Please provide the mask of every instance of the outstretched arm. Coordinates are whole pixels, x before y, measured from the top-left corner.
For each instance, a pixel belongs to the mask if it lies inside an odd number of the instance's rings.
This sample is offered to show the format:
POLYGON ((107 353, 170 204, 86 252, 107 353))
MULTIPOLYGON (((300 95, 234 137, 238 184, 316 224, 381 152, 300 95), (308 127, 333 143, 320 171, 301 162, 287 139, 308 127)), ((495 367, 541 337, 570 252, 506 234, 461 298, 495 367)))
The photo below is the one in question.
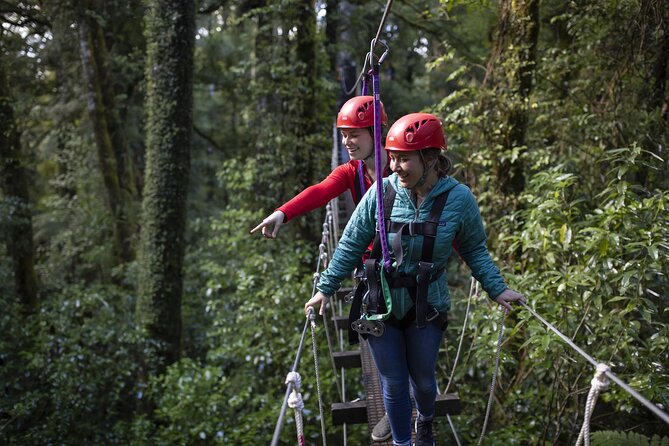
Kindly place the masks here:
POLYGON ((307 213, 324 205, 348 189, 348 172, 349 166, 345 164, 336 168, 322 181, 305 189, 296 196, 284 204, 266 218, 258 225, 249 232, 252 234, 261 229, 262 235, 269 239, 275 239, 282 225, 297 216, 307 213))

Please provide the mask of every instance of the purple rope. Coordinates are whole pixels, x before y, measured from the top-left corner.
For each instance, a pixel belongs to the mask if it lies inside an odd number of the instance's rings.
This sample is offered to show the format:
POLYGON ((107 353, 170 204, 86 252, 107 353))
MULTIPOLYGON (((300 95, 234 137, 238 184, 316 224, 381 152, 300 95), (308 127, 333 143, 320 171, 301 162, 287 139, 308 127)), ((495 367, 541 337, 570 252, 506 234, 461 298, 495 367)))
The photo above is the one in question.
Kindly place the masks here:
POLYGON ((358 172, 358 178, 360 187, 361 195, 360 197, 357 197, 358 201, 362 199, 362 195, 364 195, 367 190, 364 179, 363 162, 364 161, 359 161, 357 168, 358 172))
POLYGON ((380 234, 382 253, 385 267, 388 272, 392 265, 389 253, 385 223, 385 212, 383 204, 383 168, 386 167, 381 165, 382 160, 381 147, 381 118, 380 95, 380 84, 378 71, 378 67, 374 67, 372 71, 374 102, 374 116, 375 120, 374 125, 375 160, 376 176, 377 202, 377 224, 379 228, 380 234))
POLYGON ((362 79, 361 94, 361 96, 367 96, 368 94, 368 84, 367 75, 364 75, 362 79))

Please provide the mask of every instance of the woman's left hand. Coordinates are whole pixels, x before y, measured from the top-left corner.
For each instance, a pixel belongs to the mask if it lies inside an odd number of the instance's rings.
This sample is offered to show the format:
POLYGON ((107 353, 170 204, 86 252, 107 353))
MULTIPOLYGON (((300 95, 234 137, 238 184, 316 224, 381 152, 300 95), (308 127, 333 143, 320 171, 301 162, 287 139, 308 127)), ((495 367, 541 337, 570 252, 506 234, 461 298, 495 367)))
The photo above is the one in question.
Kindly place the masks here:
POLYGON ((511 307, 510 302, 520 301, 524 303, 526 298, 521 294, 511 289, 507 289, 499 295, 495 300, 496 302, 510 312, 512 309, 512 305, 511 307))
POLYGON ((317 305, 320 304, 319 314, 322 316, 324 314, 325 308, 329 300, 329 296, 327 296, 319 291, 304 305, 305 315, 308 311, 309 306, 313 308, 317 305))

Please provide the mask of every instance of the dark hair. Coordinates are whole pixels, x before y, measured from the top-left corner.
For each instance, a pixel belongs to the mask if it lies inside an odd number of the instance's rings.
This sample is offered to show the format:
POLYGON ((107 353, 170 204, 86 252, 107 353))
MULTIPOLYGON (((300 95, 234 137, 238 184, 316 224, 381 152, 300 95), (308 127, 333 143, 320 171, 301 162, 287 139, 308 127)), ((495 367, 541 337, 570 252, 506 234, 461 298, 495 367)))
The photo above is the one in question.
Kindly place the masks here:
POLYGON ((437 161, 434 167, 437 173, 438 177, 446 177, 452 168, 452 164, 450 160, 444 153, 440 148, 428 148, 420 151, 422 156, 423 154, 424 160, 436 159, 437 161))

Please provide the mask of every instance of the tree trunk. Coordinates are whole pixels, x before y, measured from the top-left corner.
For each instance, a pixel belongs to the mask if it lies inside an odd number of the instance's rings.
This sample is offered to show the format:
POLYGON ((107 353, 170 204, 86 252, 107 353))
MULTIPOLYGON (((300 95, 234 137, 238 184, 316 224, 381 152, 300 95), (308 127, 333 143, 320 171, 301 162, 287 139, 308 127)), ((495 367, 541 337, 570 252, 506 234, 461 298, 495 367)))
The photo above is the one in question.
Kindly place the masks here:
POLYGON ((134 234, 136 222, 134 211, 133 202, 137 195, 134 177, 134 168, 130 154, 128 141, 121 120, 115 97, 113 83, 109 76, 108 52, 102 27, 96 21, 91 30, 94 52, 95 64, 98 68, 99 82, 101 89, 106 121, 114 152, 117 174, 128 221, 129 228, 134 234))
MULTIPOLYGON (((302 93, 299 97, 298 107, 300 111, 294 122, 298 145, 295 152, 294 161, 298 189, 302 190, 315 183, 315 159, 319 159, 314 154, 313 137, 317 130, 317 124, 316 120, 318 116, 316 100, 317 84, 316 37, 316 23, 315 0, 302 0, 296 4, 296 23, 298 27, 296 43, 296 52, 298 60, 298 70, 295 74, 295 78, 299 83, 299 89, 302 93)), ((312 223, 309 218, 299 219, 301 236, 308 240, 317 239, 321 229, 312 223)))
MULTIPOLYGON (((669 164, 669 160, 666 156, 666 145, 649 135, 655 135, 663 137, 666 133, 669 122, 669 96, 667 92, 667 83, 669 79, 669 10, 664 4, 651 1, 644 1, 641 8, 644 13, 642 29, 647 28, 647 35, 638 36, 639 41, 647 42, 648 48, 642 48, 644 56, 648 58, 650 67, 648 81, 649 91, 641 91, 640 103, 646 102, 648 112, 654 117, 649 124, 649 131, 642 140, 642 146, 648 153, 642 156, 649 158, 655 156, 664 160, 664 166, 656 172, 665 172, 669 164)), ((636 171, 636 182, 648 189, 657 188, 658 175, 649 169, 642 168, 636 171)), ((649 164, 657 161, 648 159, 649 164)))
POLYGON ((147 84, 146 161, 140 253, 140 273, 137 317, 155 353, 146 357, 146 364, 149 372, 159 373, 179 358, 181 331, 181 301, 185 244, 186 210, 190 163, 192 116, 193 58, 195 15, 194 2, 186 0, 151 0, 147 26, 147 84))
POLYGON ((131 239, 133 232, 129 214, 131 206, 125 199, 118 173, 118 164, 111 135, 109 131, 108 114, 103 97, 103 89, 100 71, 103 67, 98 66, 99 56, 95 54, 97 48, 95 44, 97 39, 93 37, 98 32, 92 28, 88 19, 82 19, 79 26, 80 51, 88 95, 87 106, 94 132, 99 164, 106 192, 107 204, 112 217, 113 242, 118 263, 128 262, 134 257, 131 245, 131 239))
POLYGON ((9 217, 5 233, 7 250, 12 262, 15 290, 26 310, 31 312, 37 308, 37 280, 35 270, 35 258, 33 240, 32 218, 29 200, 27 170, 24 165, 25 160, 21 153, 20 139, 15 120, 5 62, 0 60, 0 184, 8 210, 9 217))
POLYGON ((330 70, 333 75, 333 79, 338 79, 339 77, 337 71, 338 67, 337 60, 338 56, 337 51, 337 45, 338 39, 340 18, 339 7, 339 0, 327 0, 326 5, 325 43, 326 50, 328 55, 330 70))
POLYGON ((526 143, 526 135, 528 123, 527 103, 531 92, 535 68, 536 51, 539 28, 539 9, 538 0, 502 0, 500 7, 499 25, 493 44, 492 54, 487 67, 487 77, 493 81, 493 88, 500 92, 507 91, 509 110, 504 110, 502 139, 499 152, 493 161, 493 174, 496 189, 504 195, 516 197, 524 190, 524 180, 523 165, 520 156, 514 156, 514 152, 521 154, 526 143))

